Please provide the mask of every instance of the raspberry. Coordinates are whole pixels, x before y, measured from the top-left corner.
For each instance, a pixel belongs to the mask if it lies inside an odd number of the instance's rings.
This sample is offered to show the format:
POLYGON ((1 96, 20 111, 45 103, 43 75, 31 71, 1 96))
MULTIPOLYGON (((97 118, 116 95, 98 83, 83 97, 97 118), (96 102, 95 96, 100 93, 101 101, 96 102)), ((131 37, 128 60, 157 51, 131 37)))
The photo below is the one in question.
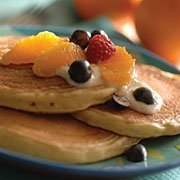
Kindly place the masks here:
POLYGON ((86 52, 87 60, 91 63, 95 63, 95 64, 99 61, 104 61, 109 59, 114 55, 116 51, 115 46, 112 41, 105 36, 103 35, 95 35, 90 41, 86 52))

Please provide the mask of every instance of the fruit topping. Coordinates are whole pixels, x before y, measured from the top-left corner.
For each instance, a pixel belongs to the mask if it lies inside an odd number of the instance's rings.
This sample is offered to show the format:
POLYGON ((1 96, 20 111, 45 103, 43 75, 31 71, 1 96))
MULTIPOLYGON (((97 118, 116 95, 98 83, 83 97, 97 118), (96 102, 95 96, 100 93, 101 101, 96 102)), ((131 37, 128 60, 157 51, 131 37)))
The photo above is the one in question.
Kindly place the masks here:
POLYGON ((108 36, 105 31, 101 30, 95 30, 91 32, 91 38, 96 35, 103 35, 107 37, 108 39, 108 36))
MULTIPOLYGON (((4 54, 1 60, 2 64, 8 64, 12 63, 14 64, 33 63, 33 71, 37 76, 44 77, 49 77, 57 75, 59 71, 58 70, 69 65, 70 65, 69 72, 68 72, 71 79, 75 82, 79 83, 83 83, 87 81, 91 78, 92 71, 91 67, 89 63, 96 64, 93 66, 97 66, 98 70, 101 74, 101 80, 106 81, 110 85, 120 87, 124 85, 128 85, 131 79, 134 67, 135 60, 127 52, 124 48, 115 45, 108 37, 106 33, 102 30, 95 30, 91 33, 87 32, 89 31, 79 30, 74 31, 69 39, 57 37, 55 34, 46 31, 40 33, 35 36, 31 36, 19 41, 15 45, 11 50, 4 54)), ((126 103, 126 105, 121 102, 123 99, 115 97, 115 101, 123 106, 128 106, 126 103)))
POLYGON ((113 99, 114 103, 112 104, 116 104, 115 105, 120 107, 121 109, 126 108, 130 106, 130 101, 127 99, 128 98, 122 95, 113 94, 113 99))
POLYGON ((104 61, 109 59, 115 54, 116 50, 113 42, 105 36, 103 35, 95 35, 90 41, 88 46, 87 49, 86 53, 87 59, 90 63, 95 63, 95 64, 99 62, 100 61, 104 61))
POLYGON ((66 41, 66 39, 64 38, 60 38, 54 34, 50 32, 44 31, 46 32, 41 32, 35 36, 31 36, 21 40, 16 43, 15 46, 2 57, 2 64, 8 65, 9 64, 18 64, 29 63, 33 63, 36 56, 42 51, 47 49, 52 46, 52 45, 57 43, 60 41, 66 41))
POLYGON ((84 60, 77 60, 73 62, 70 67, 68 72, 71 79, 75 82, 79 83, 83 83, 89 80, 91 76, 92 72, 91 66, 90 65, 88 61, 84 60))
POLYGON ((135 63, 135 58, 134 60, 130 54, 129 55, 125 48, 118 46, 116 46, 116 53, 107 61, 99 61, 98 65, 102 74, 102 76, 109 84, 120 87, 124 85, 128 85, 132 77, 135 63))
POLYGON ((45 51, 44 51, 40 54, 36 58, 34 61, 33 72, 37 75, 43 77, 48 77, 53 76, 55 75, 57 70, 62 67, 70 64, 74 61, 78 59, 85 59, 85 54, 81 47, 71 42, 59 42, 59 43, 54 45, 45 51))
POLYGON ((91 36, 90 32, 81 30, 77 30, 73 32, 70 38, 70 42, 72 42, 78 45, 83 49, 85 49, 89 43, 89 41, 91 37, 91 36))
POLYGON ((133 146, 126 152, 126 156, 128 160, 134 162, 138 162, 145 161, 147 158, 147 151, 145 147, 141 144, 138 144, 133 146))
POLYGON ((137 101, 140 101, 148 105, 150 105, 154 104, 154 99, 152 93, 148 88, 144 87, 139 87, 141 88, 137 88, 133 93, 134 96, 137 101))

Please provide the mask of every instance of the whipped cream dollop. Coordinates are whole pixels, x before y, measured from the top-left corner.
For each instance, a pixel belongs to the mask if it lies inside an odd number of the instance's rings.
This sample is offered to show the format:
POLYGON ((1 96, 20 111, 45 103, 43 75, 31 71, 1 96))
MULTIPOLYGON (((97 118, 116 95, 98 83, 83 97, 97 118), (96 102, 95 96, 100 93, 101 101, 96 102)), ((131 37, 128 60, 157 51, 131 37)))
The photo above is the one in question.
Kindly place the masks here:
POLYGON ((83 83, 77 83, 73 81, 70 77, 68 72, 69 68, 69 66, 66 66, 62 67, 56 71, 56 75, 60 76, 66 80, 69 84, 76 87, 85 88, 98 86, 104 84, 105 84, 105 82, 102 77, 99 69, 98 66, 94 65, 91 65, 92 73, 92 74, 89 80, 83 83))
POLYGON ((130 106, 129 107, 134 110, 145 114, 153 114, 158 112, 159 110, 160 112, 161 107, 163 104, 163 100, 161 96, 155 91, 145 83, 142 82, 138 80, 137 76, 135 77, 133 77, 128 85, 126 86, 121 87, 116 94, 119 95, 124 96, 129 100, 130 104, 130 106), (141 88, 139 87, 144 87, 148 88, 151 92, 154 100, 154 103, 152 104, 147 104, 143 102, 139 101, 136 100, 133 94, 133 93, 137 88, 141 88))

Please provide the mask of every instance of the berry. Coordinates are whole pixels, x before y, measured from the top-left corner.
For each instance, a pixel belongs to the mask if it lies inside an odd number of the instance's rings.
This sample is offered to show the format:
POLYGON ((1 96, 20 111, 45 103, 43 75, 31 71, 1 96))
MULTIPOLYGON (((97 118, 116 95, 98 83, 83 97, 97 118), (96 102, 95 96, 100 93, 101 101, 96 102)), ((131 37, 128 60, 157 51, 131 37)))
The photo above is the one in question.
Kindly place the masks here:
POLYGON ((77 60, 73 62, 70 67, 68 72, 71 79, 75 82, 79 83, 83 83, 89 80, 91 76, 92 72, 91 66, 90 65, 88 61, 84 60, 77 60))
POLYGON ((126 156, 128 160, 134 162, 138 162, 145 161, 147 158, 147 153, 146 149, 143 145, 139 144, 133 146, 126 152, 126 156))
POLYGON ((107 37, 108 39, 108 36, 106 32, 102 30, 95 30, 91 32, 91 38, 96 35, 103 35, 107 37))
POLYGON ((72 42, 78 45, 83 49, 85 49, 89 43, 89 41, 91 37, 91 36, 90 32, 81 30, 77 30, 73 32, 70 38, 70 42, 72 42))
POLYGON ((148 105, 154 104, 154 99, 152 93, 148 88, 144 87, 139 87, 141 88, 137 88, 133 93, 134 96, 137 101, 140 101, 148 105))
POLYGON ((87 60, 91 63, 98 63, 98 61, 104 61, 109 59, 115 54, 116 50, 114 45, 112 41, 105 36, 103 35, 95 35, 90 41, 88 46, 87 49, 86 56, 87 54, 87 60))
POLYGON ((130 101, 127 99, 128 98, 122 95, 113 94, 113 105, 121 109, 122 109, 126 108, 130 106, 130 101))

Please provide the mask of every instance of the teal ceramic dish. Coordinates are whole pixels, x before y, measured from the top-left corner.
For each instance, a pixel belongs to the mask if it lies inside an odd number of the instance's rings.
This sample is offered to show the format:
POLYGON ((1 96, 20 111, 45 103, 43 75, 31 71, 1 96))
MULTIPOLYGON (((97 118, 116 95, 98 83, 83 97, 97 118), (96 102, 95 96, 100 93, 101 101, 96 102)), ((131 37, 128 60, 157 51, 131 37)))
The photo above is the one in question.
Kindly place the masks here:
MULTIPOLYGON (((58 162, 53 161, 45 160, 14 152, 1 148, 0 149, 0 159, 23 166, 48 171, 52 173, 56 173, 67 176, 71 175, 71 177, 79 176, 86 177, 107 177, 111 178, 116 177, 127 177, 157 172, 175 167, 180 166, 180 135, 176 135, 178 136, 163 137, 152 139, 143 140, 141 144, 144 144, 148 152, 148 156, 147 161, 143 162, 137 163, 128 162, 124 156, 120 156, 104 161, 96 163, 85 165, 71 165, 65 164, 58 162)), ((108 32, 113 41, 117 44, 125 46, 138 60, 138 62, 142 63, 149 64, 156 66, 162 69, 173 73, 180 74, 178 70, 164 61, 159 57, 153 54, 141 47, 134 44, 125 38, 125 37, 114 32, 108 32)), ((67 28, 39 26, 30 26, 26 27, 20 26, 2 26, 0 29, 0 35, 29 35, 38 33, 39 31, 46 30, 53 31, 58 35, 62 35, 67 36, 75 29, 71 28, 67 28)))

